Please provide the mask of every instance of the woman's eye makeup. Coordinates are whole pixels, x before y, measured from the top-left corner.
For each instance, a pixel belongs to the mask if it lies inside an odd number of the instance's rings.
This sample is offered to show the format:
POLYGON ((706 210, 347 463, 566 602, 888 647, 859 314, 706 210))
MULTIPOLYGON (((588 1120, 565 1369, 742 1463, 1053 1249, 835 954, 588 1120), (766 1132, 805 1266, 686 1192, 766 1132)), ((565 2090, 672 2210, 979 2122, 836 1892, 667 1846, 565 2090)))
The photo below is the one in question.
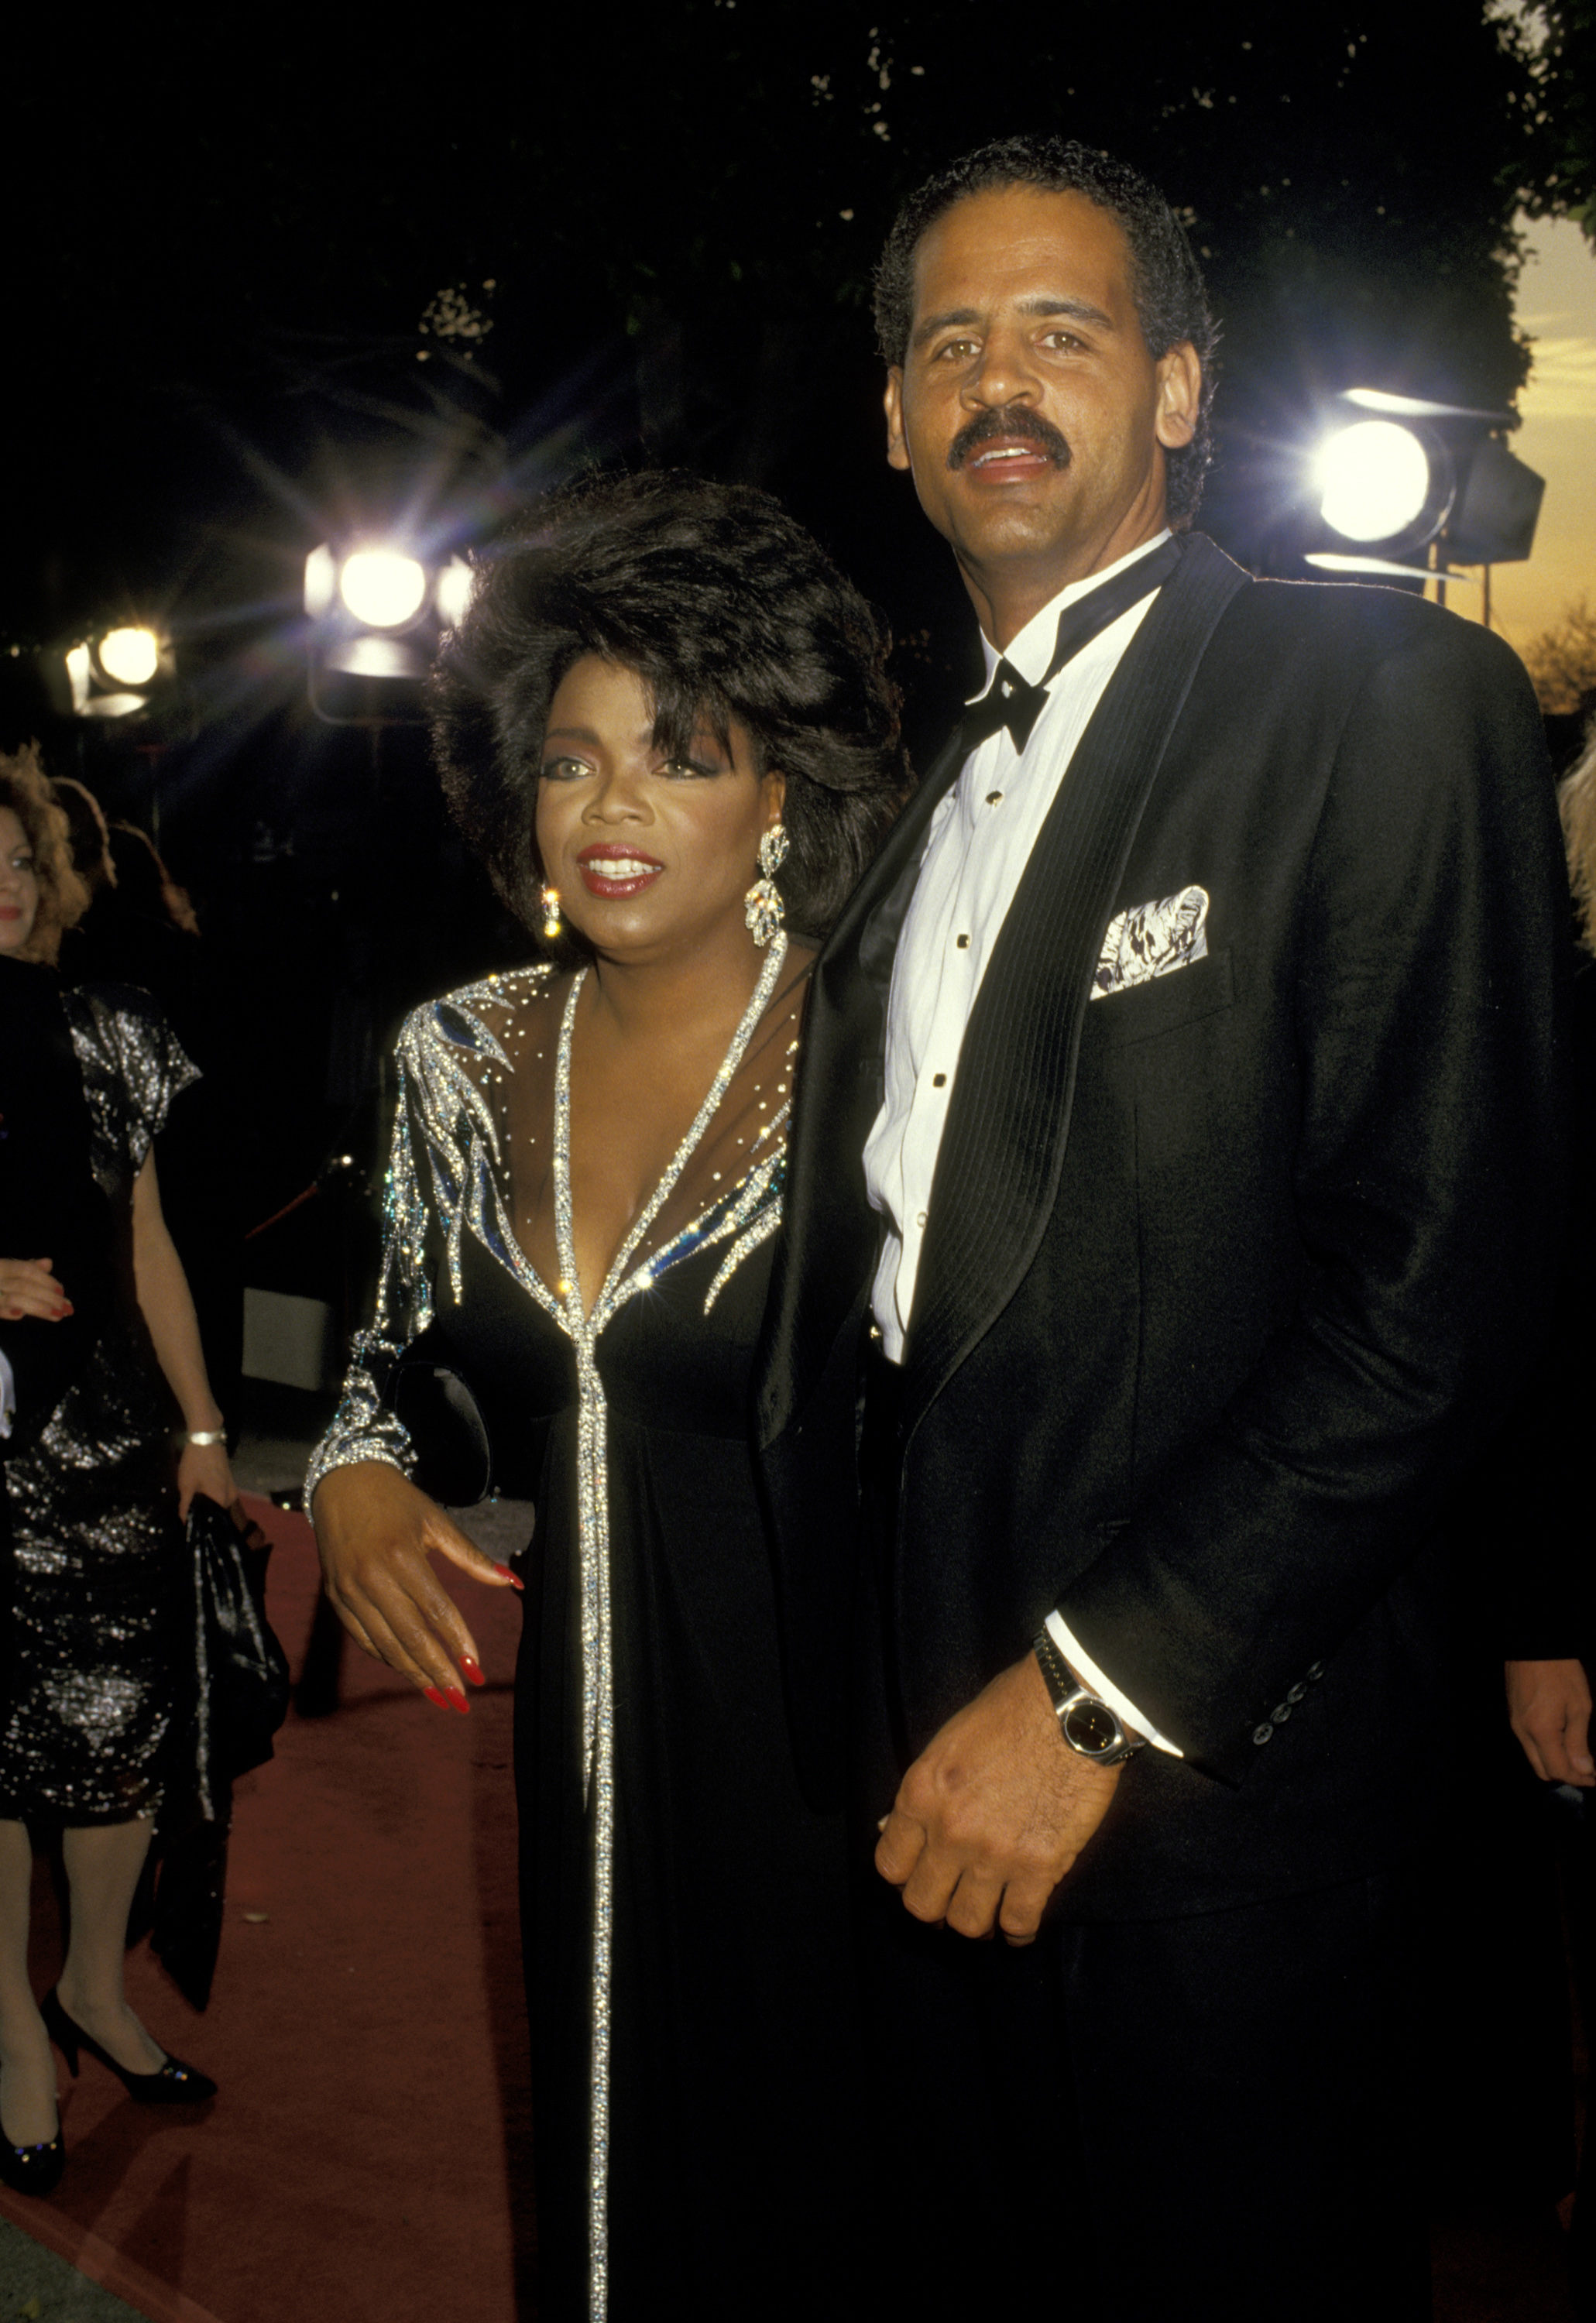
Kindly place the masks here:
POLYGON ((696 758, 683 757, 665 761, 659 770, 671 779, 703 778, 714 777, 727 770, 722 766, 696 758))
POLYGON ((582 760, 566 756, 556 756, 543 761, 540 769, 542 778, 558 781, 578 779, 591 772, 591 768, 582 760))

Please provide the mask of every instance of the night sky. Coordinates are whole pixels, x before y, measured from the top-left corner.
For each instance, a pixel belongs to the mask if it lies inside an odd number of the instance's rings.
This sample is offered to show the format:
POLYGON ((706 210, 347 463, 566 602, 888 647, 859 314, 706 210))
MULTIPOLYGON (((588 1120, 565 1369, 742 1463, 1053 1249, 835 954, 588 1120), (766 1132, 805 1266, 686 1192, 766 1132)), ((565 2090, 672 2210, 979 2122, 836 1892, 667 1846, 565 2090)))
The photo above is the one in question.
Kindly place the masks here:
POLYGON ((668 462, 766 485, 811 524, 894 622, 913 742, 925 749, 962 685, 973 639, 950 562, 885 463, 867 277, 896 200, 933 167, 990 134, 1045 128, 1111 148, 1154 176, 1188 216, 1223 324, 1220 459, 1203 521, 1257 568, 1298 574, 1314 535, 1303 456, 1329 393, 1355 381, 1496 407, 1524 378, 1504 252, 1531 152, 1525 76, 1460 0, 1300 12, 1223 0, 1193 23, 1158 12, 991 12, 960 1, 898 8, 784 0, 679 0, 641 36, 582 11, 428 21, 423 41, 368 14, 326 32, 312 18, 170 21, 95 52, 59 26, 50 74, 11 94, 8 549, 0 567, 0 743, 38 733, 56 772, 81 771, 113 808, 151 828, 198 904, 209 955, 261 1112, 292 1127, 252 1142, 252 1198, 289 1193, 379 1093, 374 1060, 403 1005, 518 945, 446 830, 417 729, 371 735, 318 725, 307 705, 300 597, 305 555, 321 539, 397 521, 440 550, 487 537, 509 508, 587 462, 668 462), (153 620, 174 636, 179 688, 151 719, 88 730, 50 717, 35 656, 116 619, 153 620))

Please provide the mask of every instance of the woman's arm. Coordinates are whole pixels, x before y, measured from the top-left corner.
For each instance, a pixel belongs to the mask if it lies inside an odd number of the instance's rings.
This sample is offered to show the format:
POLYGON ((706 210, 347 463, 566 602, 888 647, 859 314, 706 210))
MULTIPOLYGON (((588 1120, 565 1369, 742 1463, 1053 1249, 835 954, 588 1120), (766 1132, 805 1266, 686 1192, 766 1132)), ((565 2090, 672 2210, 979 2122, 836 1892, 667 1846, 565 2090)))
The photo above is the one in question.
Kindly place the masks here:
POLYGON ((472 1579, 494 1586, 520 1585, 507 1568, 485 1556, 408 1476, 412 1456, 405 1432, 382 1396, 398 1354, 431 1320, 432 1303, 424 1251, 436 1225, 417 1171, 411 1142, 406 1049, 411 1027, 400 1042, 400 1083, 387 1181, 384 1246, 372 1319, 354 1338, 339 1411, 310 1463, 305 1496, 315 1524, 327 1597, 361 1649, 400 1672, 434 1702, 467 1707, 456 1668, 475 1685, 482 1682, 475 1642, 458 1608, 436 1577, 429 1556, 444 1555, 472 1579))
POLYGON ((495 1563, 463 1534, 444 1510, 419 1491, 400 1471, 381 1460, 342 1465, 324 1474, 314 1492, 313 1515, 326 1593, 346 1630, 365 1652, 403 1674, 441 1708, 445 1698, 463 1712, 467 1706, 454 1665, 476 1685, 484 1683, 474 1639, 452 1596, 439 1584, 428 1558, 435 1552, 448 1558, 472 1579, 497 1586, 521 1586, 507 1566, 495 1563))
MULTIPOLYGON (((193 1303, 182 1265, 167 1227, 161 1207, 152 1145, 134 1180, 132 1207, 133 1270, 136 1296, 161 1368, 179 1406, 187 1433, 221 1433, 225 1426, 208 1383, 193 1303)), ((237 1499, 225 1443, 199 1446, 185 1442, 178 1470, 180 1517, 186 1520, 192 1499, 199 1492, 228 1510, 237 1499)))

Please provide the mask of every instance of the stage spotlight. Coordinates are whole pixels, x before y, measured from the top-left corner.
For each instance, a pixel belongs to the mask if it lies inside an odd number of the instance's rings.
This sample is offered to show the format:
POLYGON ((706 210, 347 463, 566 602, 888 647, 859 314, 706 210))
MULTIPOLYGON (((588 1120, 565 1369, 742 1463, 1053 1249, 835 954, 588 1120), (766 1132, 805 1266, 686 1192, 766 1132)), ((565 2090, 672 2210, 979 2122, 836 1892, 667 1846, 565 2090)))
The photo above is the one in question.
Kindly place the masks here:
POLYGON ((428 594, 429 580, 425 567, 410 556, 391 548, 357 550, 344 560, 339 576, 339 592, 346 608, 357 620, 372 629, 390 629, 403 627, 416 616, 428 594))
POLYGON ((127 626, 111 629, 98 638, 94 654, 105 676, 116 685, 133 688, 148 685, 157 674, 161 656, 161 642, 151 629, 127 626))
POLYGON ((323 543, 307 557, 304 589, 311 705, 328 723, 377 726, 420 723, 420 689, 443 629, 457 620, 469 597, 471 572, 458 556, 443 562, 369 537, 344 547, 323 543))
POLYGON ((471 567, 463 557, 456 556, 451 559, 439 576, 436 594, 436 601, 440 619, 448 629, 457 627, 469 609, 473 578, 471 567))
POLYGON ((1489 568, 1493 563, 1527 560, 1531 551, 1543 481, 1505 448, 1500 435, 1513 425, 1513 415, 1358 387, 1343 393, 1340 402, 1380 417, 1351 420, 1323 439, 1315 464, 1322 521, 1338 538, 1371 554, 1350 556, 1339 550, 1308 553, 1306 561, 1323 569, 1378 578, 1442 581, 1459 565, 1481 566, 1489 610, 1489 568), (1427 558, 1409 563, 1417 552, 1428 552, 1427 558))
POLYGON ((1431 499, 1433 456, 1415 431, 1385 418, 1356 422, 1336 432, 1321 446, 1317 468, 1323 489, 1321 515, 1344 537, 1362 543, 1390 540, 1408 532, 1431 499))
POLYGON ((57 647, 41 656, 46 684, 59 712, 79 717, 115 721, 148 709, 153 693, 175 677, 175 657, 170 642, 157 630, 142 623, 122 623, 110 627, 64 649, 57 647))

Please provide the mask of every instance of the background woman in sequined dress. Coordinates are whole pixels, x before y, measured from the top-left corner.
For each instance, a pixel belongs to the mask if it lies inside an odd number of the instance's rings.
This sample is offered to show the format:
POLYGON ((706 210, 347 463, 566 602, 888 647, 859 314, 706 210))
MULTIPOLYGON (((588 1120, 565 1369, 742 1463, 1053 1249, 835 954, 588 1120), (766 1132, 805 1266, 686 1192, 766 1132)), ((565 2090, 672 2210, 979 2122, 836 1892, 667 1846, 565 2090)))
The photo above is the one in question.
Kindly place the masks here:
MULTIPOLYGON (((126 2006, 122 1976, 129 1909, 162 1794, 163 1754, 194 1646, 184 1623, 183 1538, 179 1520, 197 1491, 229 1507, 235 1496, 185 1278, 162 1217, 151 1145, 171 1101, 195 1071, 144 993, 89 987, 60 996, 87 1107, 88 1156, 134 1290, 134 1299, 110 1302, 94 1348, 41 1434, 7 1464, 16 1572, 14 1665, 0 1749, 0 2177, 21 2190, 49 2191, 63 2166, 51 2037, 76 2070, 80 2051, 97 2056, 144 2103, 191 2102, 215 2093, 207 2078, 168 2055, 126 2006), (70 1941, 57 1988, 37 2006, 26 1970, 32 1824, 60 1828, 70 1892, 70 1941), (169 1395, 187 1431, 172 1490, 169 1395)), ((0 761, 0 951, 20 960, 53 961, 63 925, 84 904, 70 868, 66 823, 32 750, 0 761)))
POLYGON ((491 561, 435 680, 435 738, 454 812, 524 919, 558 924, 555 961, 483 981, 415 1014, 405 1027, 384 1278, 374 1327, 358 1342, 344 1404, 309 1477, 331 1593, 352 1633, 442 1706, 479 1674, 470 1632, 427 1562, 432 1549, 481 1581, 507 1581, 404 1476, 408 1446, 381 1402, 386 1370, 408 1338, 430 1323, 489 1409, 503 1487, 537 1501, 518 1697, 518 1753, 539 2176, 540 2313, 639 2316, 667 2294, 699 2318, 821 2311, 846 2249, 850 2015, 843 1831, 801 1797, 785 1733, 773 1596, 747 1436, 748 1377, 779 1218, 791 1077, 815 948, 906 785, 882 629, 808 537, 761 493, 649 476, 580 491, 491 561))

